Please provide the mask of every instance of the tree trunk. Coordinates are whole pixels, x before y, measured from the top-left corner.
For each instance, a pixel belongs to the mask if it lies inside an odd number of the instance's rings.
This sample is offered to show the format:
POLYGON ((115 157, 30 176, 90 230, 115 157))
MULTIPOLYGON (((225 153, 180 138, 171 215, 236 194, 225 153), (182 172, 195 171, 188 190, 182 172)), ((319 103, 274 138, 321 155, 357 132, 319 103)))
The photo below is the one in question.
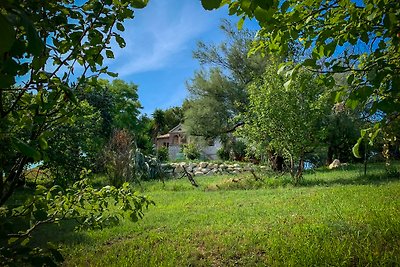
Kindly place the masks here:
POLYGON ((2 185, 0 195, 0 207, 4 205, 5 203, 13 193, 16 187, 17 187, 24 168, 28 161, 28 157, 23 157, 16 161, 7 178, 6 178, 4 182, 2 177, 2 185))
POLYGON ((282 156, 277 154, 273 151, 268 151, 268 155, 271 166, 273 171, 281 172, 283 171, 283 167, 284 159, 282 156))
POLYGON ((328 166, 333 162, 333 158, 334 150, 332 146, 328 146, 328 150, 327 155, 326 165, 328 165, 328 166))
POLYGON ((297 185, 300 180, 301 180, 303 171, 304 169, 304 156, 301 156, 298 167, 295 178, 295 185, 297 185))
POLYGON ((364 176, 368 175, 367 174, 367 163, 368 157, 367 159, 368 154, 367 147, 367 143, 368 142, 364 141, 365 142, 364 151, 364 176))

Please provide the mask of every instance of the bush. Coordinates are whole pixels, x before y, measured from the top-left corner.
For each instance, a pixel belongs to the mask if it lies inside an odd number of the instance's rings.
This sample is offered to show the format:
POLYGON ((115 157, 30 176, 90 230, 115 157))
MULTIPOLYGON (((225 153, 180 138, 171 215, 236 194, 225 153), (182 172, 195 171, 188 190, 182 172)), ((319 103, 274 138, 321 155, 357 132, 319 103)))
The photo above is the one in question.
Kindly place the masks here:
POLYGON ((183 146, 183 152, 187 159, 192 160, 201 158, 200 157, 200 153, 199 149, 195 144, 191 143, 183 146))
POLYGON ((224 146, 219 149, 218 148, 217 154, 220 160, 232 160, 243 161, 246 155, 246 146, 244 142, 240 140, 235 140, 234 139, 227 141, 224 145, 224 146))
POLYGON ((135 155, 134 151, 134 144, 133 139, 127 130, 115 130, 104 152, 105 156, 105 164, 110 184, 116 187, 121 187, 124 182, 131 181, 134 175, 134 171, 133 164, 135 155))
POLYGON ((157 159, 162 162, 168 161, 169 157, 168 148, 166 147, 162 147, 157 150, 157 159))

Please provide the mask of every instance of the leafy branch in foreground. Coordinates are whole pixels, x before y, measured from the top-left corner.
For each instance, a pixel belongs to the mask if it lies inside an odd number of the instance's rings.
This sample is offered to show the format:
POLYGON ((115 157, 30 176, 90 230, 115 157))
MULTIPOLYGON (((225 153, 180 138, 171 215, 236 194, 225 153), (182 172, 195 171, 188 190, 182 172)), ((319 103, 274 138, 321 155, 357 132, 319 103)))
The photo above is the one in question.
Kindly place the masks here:
POLYGON ((4 205, 7 200, 13 193, 27 164, 39 161, 44 158, 44 152, 48 147, 47 141, 52 135, 54 128, 71 120, 70 116, 78 102, 75 92, 83 89, 90 83, 97 84, 97 78, 100 74, 117 75, 110 72, 104 64, 104 59, 114 57, 111 45, 114 40, 122 49, 126 44, 120 33, 124 31, 123 22, 134 17, 134 9, 146 6, 148 0, 125 1, 121 0, 91 0, 78 2, 69 0, 51 1, 31 1, 27 0, 15 1, 7 0, 0 2, 0 35, 2 36, 0 44, 0 162, 0 206, 4 205))
POLYGON ((258 0, 254 1, 242 0, 202 0, 203 7, 208 10, 215 9, 227 4, 230 14, 240 16, 239 28, 246 18, 254 18, 258 21, 261 28, 258 34, 258 39, 253 42, 253 52, 281 54, 285 54, 290 48, 289 44, 296 43, 302 48, 304 55, 299 60, 293 71, 289 72, 290 77, 303 67, 320 74, 321 79, 327 87, 334 88, 336 84, 333 74, 338 73, 344 73, 347 77, 347 85, 338 91, 337 98, 339 102, 344 100, 349 107, 363 107, 377 126, 368 130, 365 136, 372 140, 381 132, 387 142, 392 142, 399 135, 390 129, 392 124, 398 124, 400 116, 400 2, 387 0, 366 0, 362 1, 340 0, 321 1, 317 0, 302 1, 288 0, 281 1, 273 0, 258 0))
MULTIPOLYGON (((1 252, 0 263, 6 265, 20 257, 16 254, 21 248, 30 249, 35 249, 28 245, 34 231, 44 224, 58 223, 65 220, 74 220, 77 224, 76 229, 85 228, 97 229, 118 224, 121 219, 128 216, 132 221, 136 221, 144 216, 144 209, 147 209, 150 205, 154 205, 153 201, 133 191, 128 183, 124 183, 119 189, 112 186, 108 186, 98 189, 96 189, 89 185, 87 178, 74 183, 72 187, 64 189, 59 186, 54 186, 49 189, 41 185, 37 185, 34 195, 26 201, 24 205, 13 208, 7 208, 0 213, 1 218, 0 229, 5 232, 4 235, 6 243, 0 247, 1 252), (29 225, 24 229, 20 229, 13 233, 13 222, 19 218, 29 221, 29 225)), ((20 259, 30 261, 40 255, 32 253, 32 258, 20 259)), ((82 178, 89 172, 83 172, 82 178)), ((54 248, 51 248, 54 254, 54 248)))

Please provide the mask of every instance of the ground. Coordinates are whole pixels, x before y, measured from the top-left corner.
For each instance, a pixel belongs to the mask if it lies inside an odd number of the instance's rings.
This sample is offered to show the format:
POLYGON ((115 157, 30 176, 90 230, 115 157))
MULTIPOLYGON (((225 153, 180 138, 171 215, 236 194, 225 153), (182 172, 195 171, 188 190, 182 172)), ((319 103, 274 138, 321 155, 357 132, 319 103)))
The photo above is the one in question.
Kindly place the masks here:
POLYGON ((342 168, 333 171, 323 170, 307 173, 301 186, 293 187, 288 176, 264 178, 264 181, 255 181, 251 175, 235 176, 240 179, 233 181, 232 176, 220 176, 196 178, 201 188, 192 188, 188 180, 182 179, 167 181, 164 186, 161 182, 145 182, 140 189, 157 203, 146 212, 144 219, 136 223, 125 221, 117 227, 93 231, 84 231, 67 234, 66 225, 58 227, 44 228, 40 232, 40 239, 53 238, 61 247, 66 259, 64 266, 264 266, 268 265, 275 266, 320 266, 324 265, 353 266, 400 265, 400 180, 397 173, 390 174, 384 171, 383 165, 370 165, 368 177, 363 176, 363 167, 359 165, 342 168))

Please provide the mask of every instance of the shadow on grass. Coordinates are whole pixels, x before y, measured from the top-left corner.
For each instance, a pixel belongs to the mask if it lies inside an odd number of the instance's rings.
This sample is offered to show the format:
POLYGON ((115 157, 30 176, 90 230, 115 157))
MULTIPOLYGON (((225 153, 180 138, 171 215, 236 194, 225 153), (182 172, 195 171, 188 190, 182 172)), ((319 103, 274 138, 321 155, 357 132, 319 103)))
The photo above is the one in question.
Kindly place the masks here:
POLYGON ((388 183, 392 181, 400 181, 400 176, 396 175, 382 174, 368 174, 366 175, 360 175, 354 176, 350 178, 343 178, 339 177, 334 179, 330 179, 312 178, 304 179, 300 182, 299 186, 309 187, 314 186, 328 186, 326 187, 337 185, 378 185, 388 183))
POLYGON ((295 186, 289 174, 279 174, 271 172, 265 172, 259 175, 260 179, 256 179, 249 174, 245 174, 237 176, 233 176, 205 186, 204 190, 207 191, 230 190, 242 190, 269 189, 291 187, 308 187, 321 186, 328 187, 342 185, 378 185, 400 180, 400 172, 396 169, 393 171, 385 171, 385 168, 381 166, 374 166, 369 170, 369 174, 364 175, 360 164, 359 166, 347 166, 335 170, 321 169, 313 171, 306 171, 303 179, 295 186))

